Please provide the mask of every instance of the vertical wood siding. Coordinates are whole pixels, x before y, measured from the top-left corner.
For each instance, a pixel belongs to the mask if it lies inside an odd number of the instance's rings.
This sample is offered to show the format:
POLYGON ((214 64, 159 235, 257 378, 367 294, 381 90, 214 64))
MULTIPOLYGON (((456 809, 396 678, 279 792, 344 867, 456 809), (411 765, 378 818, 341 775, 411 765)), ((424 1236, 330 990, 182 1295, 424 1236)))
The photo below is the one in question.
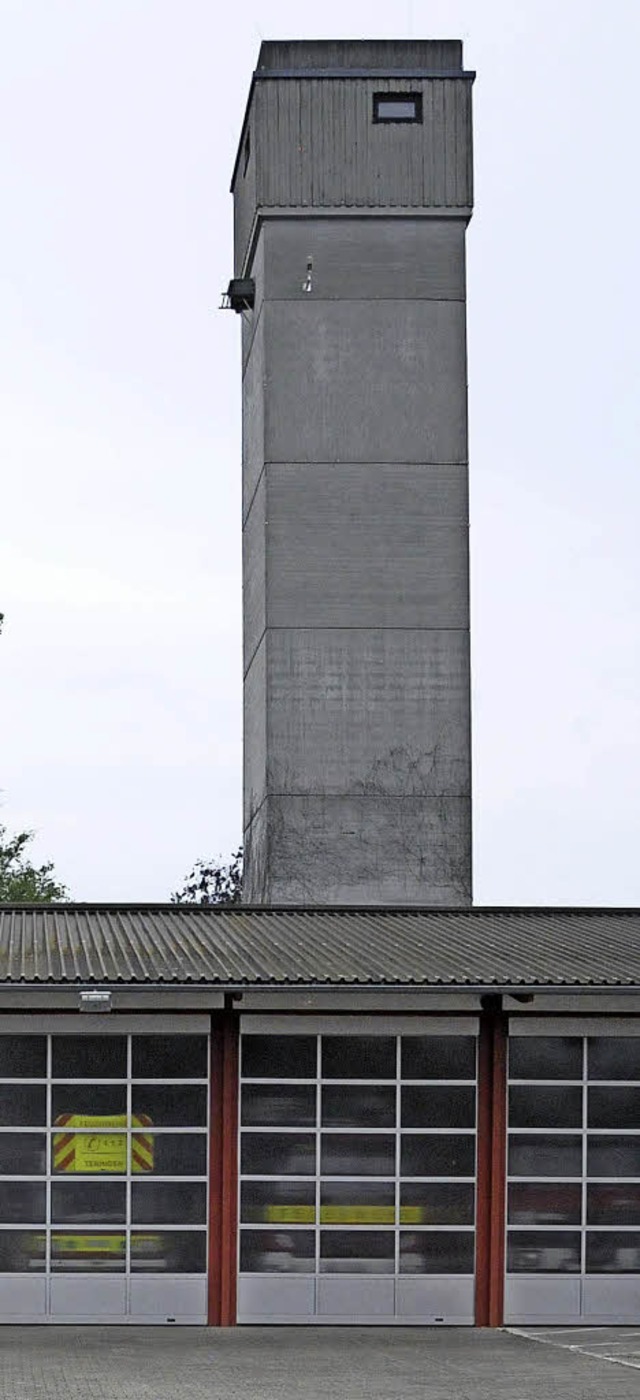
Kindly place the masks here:
MULTIPOLYGON (((319 79, 307 78, 258 82, 254 96, 255 199, 258 206, 275 207, 468 208, 472 202, 471 149, 471 82, 463 79, 319 79), (386 91, 423 93, 423 124, 372 123, 373 93, 386 91)), ((236 184, 236 198, 244 204, 250 188, 240 190, 241 176, 236 184)))
POLYGON ((259 157, 259 90, 254 95, 248 126, 244 134, 245 142, 248 130, 250 141, 250 156, 246 171, 244 169, 244 151, 241 152, 233 189, 234 201, 234 247, 235 251, 234 264, 235 275, 240 275, 255 211, 257 185, 256 174, 259 157))

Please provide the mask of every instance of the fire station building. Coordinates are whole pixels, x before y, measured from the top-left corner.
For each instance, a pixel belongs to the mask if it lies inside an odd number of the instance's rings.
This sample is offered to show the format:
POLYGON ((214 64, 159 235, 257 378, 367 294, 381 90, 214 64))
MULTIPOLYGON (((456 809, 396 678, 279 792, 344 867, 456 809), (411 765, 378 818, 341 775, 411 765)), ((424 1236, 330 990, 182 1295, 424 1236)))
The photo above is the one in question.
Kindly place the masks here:
POLYGON ((472 907, 467 391, 465 242, 473 208, 470 73, 457 41, 263 43, 252 82, 233 177, 236 264, 226 297, 242 328, 244 643, 244 904, 230 907, 62 905, 0 908, 0 1320, 26 1322, 475 1324, 640 1322, 640 912, 632 910, 472 907))
POLYGON ((631 910, 523 909, 430 910, 61 905, 3 908, 0 929, 0 1315, 5 1322, 477 1324, 640 1322, 640 913, 631 910))

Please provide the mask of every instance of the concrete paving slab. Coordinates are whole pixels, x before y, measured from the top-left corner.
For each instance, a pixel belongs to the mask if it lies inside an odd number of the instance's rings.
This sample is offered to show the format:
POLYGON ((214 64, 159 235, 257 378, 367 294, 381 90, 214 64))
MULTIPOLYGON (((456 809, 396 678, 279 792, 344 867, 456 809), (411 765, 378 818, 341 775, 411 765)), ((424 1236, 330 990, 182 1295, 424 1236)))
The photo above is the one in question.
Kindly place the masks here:
POLYGON ((153 1400, 544 1400, 639 1400, 640 1386, 637 1370, 566 1345, 540 1344, 543 1338, 472 1329, 244 1328, 226 1330, 94 1327, 0 1327, 0 1400, 153 1400))
POLYGON ((523 1328, 508 1329, 511 1333, 549 1346, 562 1348, 576 1354, 597 1358, 640 1370, 640 1330, 636 1327, 630 1327, 523 1328))

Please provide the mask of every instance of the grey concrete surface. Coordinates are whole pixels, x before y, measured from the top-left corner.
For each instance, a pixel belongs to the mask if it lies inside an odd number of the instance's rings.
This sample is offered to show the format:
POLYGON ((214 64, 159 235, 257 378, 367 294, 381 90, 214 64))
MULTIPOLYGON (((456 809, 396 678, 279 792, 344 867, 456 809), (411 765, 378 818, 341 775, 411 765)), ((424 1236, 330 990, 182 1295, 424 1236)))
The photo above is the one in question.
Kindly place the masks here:
POLYGON ((605 1400, 638 1400, 640 1378, 635 1370, 558 1346, 541 1346, 537 1341, 503 1332, 438 1329, 234 1329, 219 1331, 202 1329, 7 1327, 0 1329, 0 1400, 389 1400, 605 1400))
POLYGON ((465 220, 446 218, 403 219, 350 217, 344 214, 337 220, 324 217, 288 218, 273 210, 263 222, 260 240, 264 256, 264 267, 259 267, 271 299, 306 300, 308 295, 303 289, 306 258, 312 259, 314 294, 322 299, 399 298, 442 300, 465 300, 465 220))
POLYGON ((267 735, 267 781, 270 794, 364 797, 382 804, 385 798, 469 796, 471 783, 467 709, 469 682, 468 639, 463 630, 323 628, 276 629, 269 634, 267 649, 267 692, 269 712, 267 735))
POLYGON ((282 904, 357 904, 418 905, 427 889, 431 907, 462 906, 469 902, 468 855, 470 848, 471 797, 449 796, 385 796, 382 800, 364 796, 334 796, 321 793, 309 796, 267 796, 252 820, 245 835, 245 853, 250 855, 246 902, 282 904), (373 890, 377 893, 367 899, 365 892, 373 890))
MULTIPOLYGON (((247 533, 255 511, 262 509, 266 522, 266 577, 268 581, 267 625, 271 627, 396 627, 438 630, 469 627, 467 470, 460 467, 394 463, 271 465, 266 468, 266 503, 258 491, 245 529, 247 533)), ((251 594, 245 606, 251 609, 251 594)))
MULTIPOLYGON (((264 323, 264 459, 270 462, 461 464, 467 461, 466 321, 464 303, 457 301, 348 299, 348 287, 342 300, 325 301, 313 294, 304 301, 265 300, 260 320, 264 323)), ((251 415, 248 377, 258 354, 258 333, 245 374, 245 414, 251 415)))
MULTIPOLYGON (((517 1328, 509 1329, 513 1334, 527 1337, 544 1345, 568 1350, 576 1354, 591 1357, 640 1371, 640 1330, 639 1326, 613 1327, 582 1327, 561 1327, 517 1328)), ((640 1394, 640 1376, 637 1383, 640 1394)))
POLYGON ((243 380, 242 441, 243 476, 243 518, 247 516, 265 461, 265 404, 264 379, 266 374, 264 336, 265 319, 262 310, 257 317, 249 356, 245 367, 243 380))
MULTIPOLYGON (((245 900, 266 903, 466 905, 471 899, 467 369, 466 365, 465 234, 472 199, 470 79, 438 72, 410 79, 423 96, 422 120, 408 124, 373 121, 373 94, 386 80, 371 71, 313 81, 307 75, 259 81, 252 90, 235 187, 236 263, 256 278, 255 308, 243 315, 244 822, 245 900)), ((409 40, 393 47, 404 72, 428 49, 409 40)), ((343 73, 354 47, 338 41, 323 47, 343 73)), ((362 48, 368 62, 391 51, 386 44, 362 48)), ((276 46, 296 63, 308 46, 276 46)), ((447 43, 457 73, 462 47, 447 43)), ((275 50, 269 43, 260 51, 267 68, 275 50)), ((439 64, 445 48, 427 46, 439 64)))
POLYGON ((266 626, 266 510, 266 477, 264 472, 259 480, 243 530, 243 652, 244 674, 246 675, 266 626))

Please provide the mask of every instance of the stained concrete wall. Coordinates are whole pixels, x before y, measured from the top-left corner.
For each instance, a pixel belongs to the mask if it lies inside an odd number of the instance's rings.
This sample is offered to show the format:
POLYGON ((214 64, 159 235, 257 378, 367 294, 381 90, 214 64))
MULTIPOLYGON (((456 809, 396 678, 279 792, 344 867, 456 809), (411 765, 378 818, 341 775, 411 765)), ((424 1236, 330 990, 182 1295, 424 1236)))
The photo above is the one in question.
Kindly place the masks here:
POLYGON ((268 798, 247 830, 245 851, 251 883, 243 898, 248 902, 274 904, 460 906, 470 902, 469 875, 467 855, 471 837, 469 801, 463 798, 409 797, 373 801, 365 797, 283 797, 275 795, 268 798))
POLYGON ((348 794, 381 799, 388 797, 458 795, 468 787, 468 737, 467 726, 468 658, 464 632, 382 628, 286 628, 273 630, 268 639, 266 670, 270 703, 267 720, 267 790, 283 795, 348 794))
POLYGON ((250 269, 256 280, 256 309, 243 317, 243 446, 246 900, 261 902, 465 904, 471 897, 471 832, 467 438, 464 238, 467 218, 375 212, 270 213, 257 211, 250 269), (309 258, 312 263, 312 291, 302 290, 309 258))

